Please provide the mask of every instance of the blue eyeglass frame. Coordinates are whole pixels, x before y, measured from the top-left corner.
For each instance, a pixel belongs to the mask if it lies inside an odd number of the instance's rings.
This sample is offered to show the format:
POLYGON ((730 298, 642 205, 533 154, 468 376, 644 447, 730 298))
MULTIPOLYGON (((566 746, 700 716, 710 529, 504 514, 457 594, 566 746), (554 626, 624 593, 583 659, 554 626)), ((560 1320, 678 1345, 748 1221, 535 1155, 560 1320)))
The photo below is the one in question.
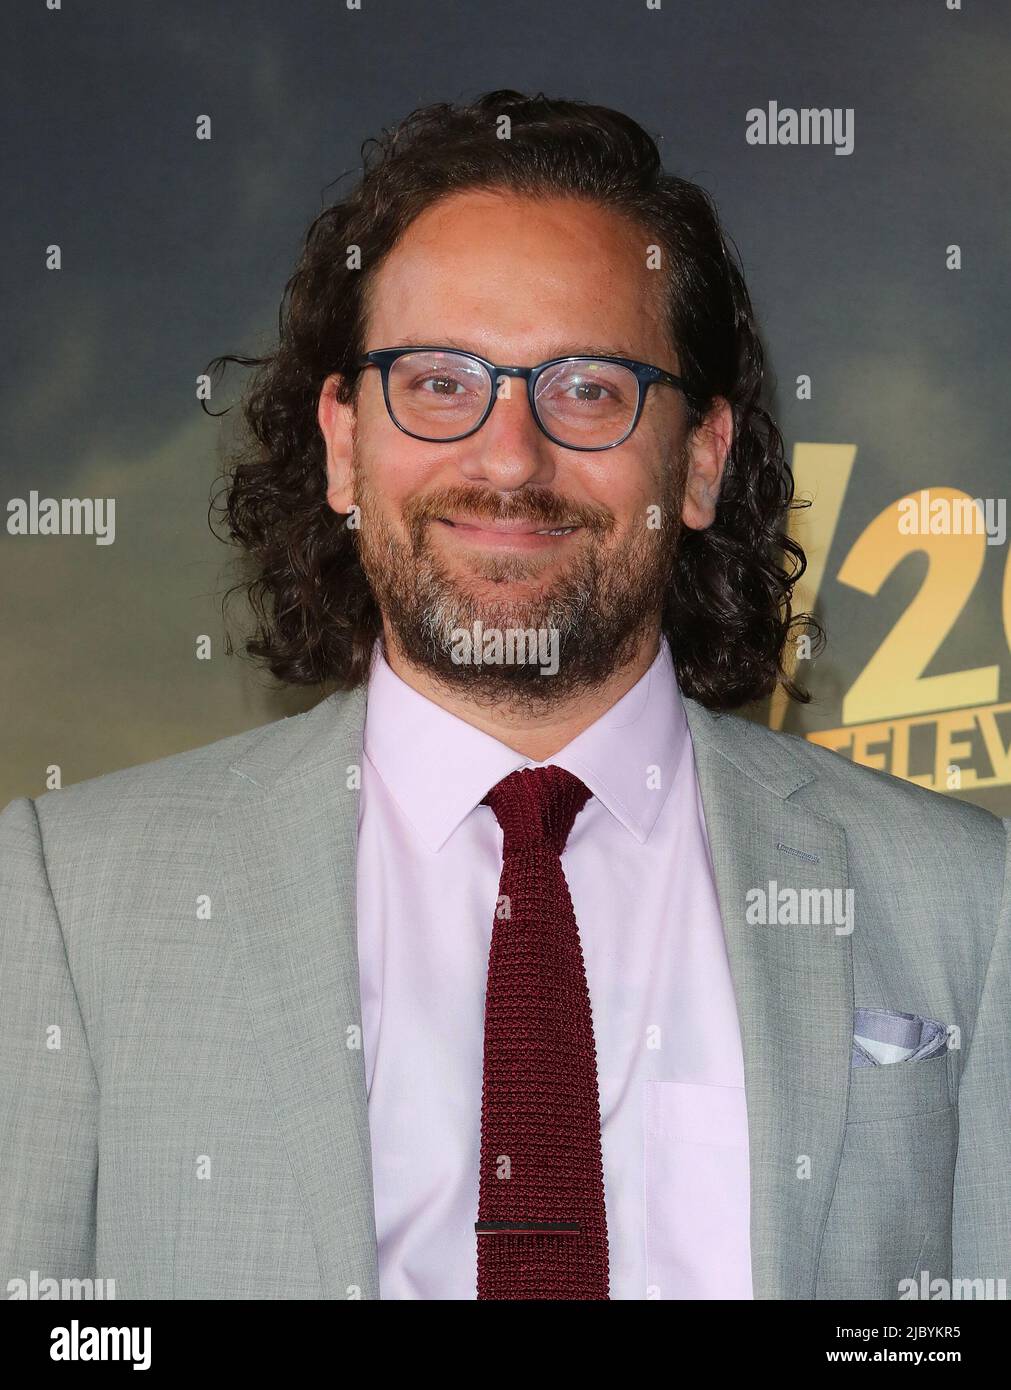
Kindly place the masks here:
POLYGON ((544 435, 559 447, 579 451, 594 452, 612 449, 627 441, 639 423, 648 389, 652 384, 667 384, 681 390, 691 399, 683 379, 653 365, 620 356, 576 354, 553 358, 531 367, 497 365, 473 352, 443 345, 413 345, 372 350, 356 360, 357 368, 376 366, 380 371, 384 399, 389 417, 396 427, 409 436, 426 442, 445 443, 458 441, 474 434, 486 423, 498 398, 498 379, 504 376, 526 380, 528 399, 534 421, 544 435), (535 399, 536 383, 543 372, 552 367, 572 361, 610 362, 627 368, 635 375, 638 387, 636 410, 625 434, 613 443, 596 446, 585 446, 569 444, 553 435, 540 418, 535 399), (431 438, 406 429, 396 418, 389 397, 389 373, 394 362, 403 356, 420 352, 451 353, 479 363, 490 375, 492 386, 488 404, 481 417, 471 428, 454 436, 431 438))

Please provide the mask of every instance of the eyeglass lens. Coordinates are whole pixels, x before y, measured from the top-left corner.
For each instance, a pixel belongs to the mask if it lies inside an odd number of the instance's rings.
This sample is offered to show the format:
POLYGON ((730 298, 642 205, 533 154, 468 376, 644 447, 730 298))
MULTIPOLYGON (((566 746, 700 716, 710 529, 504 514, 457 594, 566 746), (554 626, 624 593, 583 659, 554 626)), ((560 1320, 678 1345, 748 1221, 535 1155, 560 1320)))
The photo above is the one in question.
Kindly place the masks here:
MULTIPOLYGON (((637 409, 639 385, 634 372, 618 364, 586 357, 551 366, 542 373, 535 384, 535 408, 545 429, 560 442, 577 447, 602 447, 621 440, 631 427, 637 409)), ((460 353, 431 351, 405 353, 391 365, 388 384, 390 408, 398 424, 408 432, 433 440, 448 439, 471 430, 485 412, 492 392, 491 376, 482 364, 460 353)), ((500 395, 526 386, 510 378, 500 378, 500 395)))

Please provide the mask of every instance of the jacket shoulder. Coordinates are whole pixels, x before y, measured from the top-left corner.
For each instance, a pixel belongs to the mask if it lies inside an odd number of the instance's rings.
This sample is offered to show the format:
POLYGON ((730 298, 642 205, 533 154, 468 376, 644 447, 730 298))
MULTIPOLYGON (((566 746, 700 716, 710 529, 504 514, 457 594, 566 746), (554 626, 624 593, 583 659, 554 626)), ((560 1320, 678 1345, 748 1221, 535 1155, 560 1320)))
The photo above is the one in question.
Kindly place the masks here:
POLYGON ((296 745, 307 714, 286 717, 188 750, 87 779, 64 788, 46 792, 33 799, 41 825, 54 829, 71 824, 79 826, 89 822, 99 827, 124 814, 135 815, 144 808, 158 807, 167 814, 174 808, 184 814, 213 814, 222 809, 241 787, 241 777, 230 769, 264 742, 296 745))
POLYGON ((731 758, 734 746, 747 749, 751 757, 767 767, 788 761, 805 774, 805 780, 818 779, 832 795, 825 812, 844 823, 899 819, 920 827, 921 832, 960 833, 991 843, 1003 856, 1008 823, 975 803, 927 788, 885 771, 856 762, 845 755, 796 734, 776 730, 740 714, 708 712, 714 728, 719 729, 731 758))
POLYGON ((114 847, 123 852, 158 852, 158 848, 207 837, 211 822, 241 797, 263 795, 278 779, 311 769, 335 749, 353 752, 359 743, 364 712, 364 694, 359 691, 333 693, 308 710, 189 750, 90 779, 33 799, 44 840, 68 853, 86 845, 102 856, 114 847))

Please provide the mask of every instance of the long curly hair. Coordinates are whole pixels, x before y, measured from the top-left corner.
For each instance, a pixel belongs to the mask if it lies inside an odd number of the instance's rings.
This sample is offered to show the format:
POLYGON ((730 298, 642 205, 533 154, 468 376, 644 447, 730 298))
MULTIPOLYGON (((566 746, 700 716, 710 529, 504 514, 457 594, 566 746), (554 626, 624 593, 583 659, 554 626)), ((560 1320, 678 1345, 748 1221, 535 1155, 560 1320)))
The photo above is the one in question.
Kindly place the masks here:
POLYGON ((453 192, 491 189, 588 199, 633 220, 660 249, 669 334, 685 381, 689 430, 698 426, 718 396, 732 406, 734 430, 714 522, 704 530, 683 529, 662 616, 682 692, 713 709, 733 709, 769 695, 779 682, 794 700, 809 701, 782 663, 792 627, 804 625, 820 642, 825 636, 810 613, 792 617, 790 593, 807 566, 802 549, 782 528, 795 491, 780 432, 760 401, 765 360, 742 270, 709 194, 696 184, 665 173, 655 140, 626 114, 598 105, 498 89, 464 105, 441 103, 419 109, 362 146, 362 177, 347 197, 325 208, 312 223, 281 302, 277 347, 260 358, 225 353, 207 364, 213 378, 229 363, 258 368, 241 405, 246 437, 226 465, 224 485, 211 504, 242 553, 243 577, 225 597, 241 591, 252 606, 256 630, 243 642, 245 652, 285 683, 350 689, 367 679, 373 645, 382 628, 379 609, 359 561, 356 534, 326 503, 325 446, 316 415, 324 379, 339 373, 338 400, 354 403, 360 381, 371 284, 379 266, 417 215, 453 192))

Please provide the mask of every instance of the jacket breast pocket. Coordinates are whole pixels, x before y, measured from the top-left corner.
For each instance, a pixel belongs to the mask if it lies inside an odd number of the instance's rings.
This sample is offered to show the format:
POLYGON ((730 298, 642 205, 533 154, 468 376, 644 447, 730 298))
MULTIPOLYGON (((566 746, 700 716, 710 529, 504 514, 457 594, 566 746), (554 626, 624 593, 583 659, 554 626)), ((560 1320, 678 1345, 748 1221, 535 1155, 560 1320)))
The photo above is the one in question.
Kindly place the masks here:
POLYGON ((744 1088, 668 1081, 645 1082, 644 1174, 647 1282, 650 1297, 664 1299, 748 1299, 752 1297, 750 1254, 750 1173, 747 1113, 744 1088))
POLYGON ((847 1115, 847 1124, 887 1120, 947 1109, 954 1101, 953 1054, 947 1050, 936 1057, 871 1066, 851 1068, 850 1094, 847 1115))
POLYGON ((937 1057, 852 1069, 848 1111, 840 1166, 822 1246, 816 1296, 820 1299, 900 1299, 904 1280, 914 1279, 922 1268, 933 1276, 950 1277, 951 1245, 951 1199, 957 1143, 957 1114, 954 1103, 954 1057, 947 1051, 937 1057))

